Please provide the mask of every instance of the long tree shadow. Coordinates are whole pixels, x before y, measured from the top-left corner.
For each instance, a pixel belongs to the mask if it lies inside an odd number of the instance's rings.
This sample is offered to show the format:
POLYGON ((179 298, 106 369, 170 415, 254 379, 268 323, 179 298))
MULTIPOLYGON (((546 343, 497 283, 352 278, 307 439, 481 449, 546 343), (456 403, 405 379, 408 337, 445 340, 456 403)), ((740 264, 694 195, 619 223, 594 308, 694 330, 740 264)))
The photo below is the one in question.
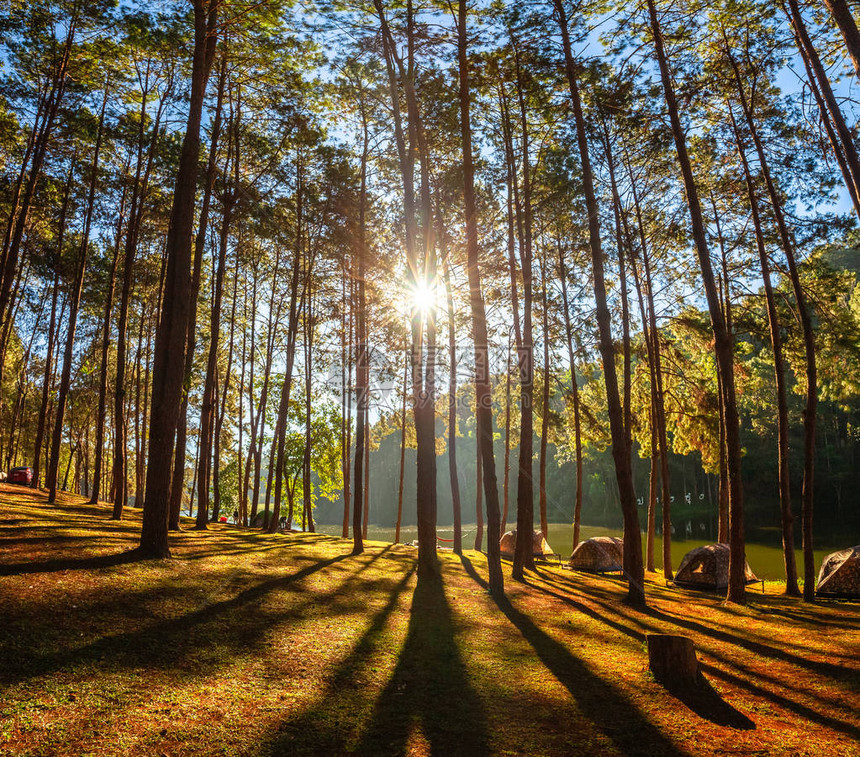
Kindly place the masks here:
MULTIPOLYGON (((729 627, 717 628, 681 615, 650 605, 642 612, 646 615, 724 642, 734 644, 763 657, 769 657, 806 668, 812 672, 837 680, 850 674, 838 664, 808 659, 809 658, 751 638, 746 638, 729 627)), ((594 599, 602 608, 612 611, 612 599, 604 593, 601 599, 594 599)), ((544 580, 548 580, 545 574, 540 574, 544 580)), ((595 617, 604 618, 592 612, 595 617)))
POLYGON ((317 695, 317 703, 297 716, 284 722, 271 743, 264 746, 263 752, 273 754, 340 754, 347 750, 347 741, 362 717, 360 702, 369 698, 361 682, 364 671, 380 652, 381 638, 388 622, 415 570, 414 562, 390 593, 384 607, 374 615, 372 622, 351 651, 330 677, 325 687, 317 695))
POLYGON ((794 654, 774 646, 745 638, 737 633, 731 631, 718 629, 668 611, 655 608, 649 608, 649 613, 652 617, 661 619, 681 627, 724 642, 734 644, 758 655, 780 660, 797 666, 831 679, 838 680, 848 672, 838 665, 824 661, 812 660, 800 655, 794 654))
POLYGON ((123 552, 80 558, 55 558, 39 562, 0 564, 0 576, 9 576, 73 570, 98 569, 137 562, 141 560, 141 556, 134 548, 123 552))
POLYGON ((752 720, 729 703, 718 693, 700 670, 698 674, 695 686, 682 686, 666 685, 666 690, 700 717, 710 721, 717 725, 728 727, 740 730, 753 730, 757 727, 752 720))
MULTIPOLYGON (((685 754, 615 688, 593 673, 583 661, 573 656, 567 648, 537 627, 531 619, 513 606, 506 596, 492 597, 500 610, 532 647, 545 667, 566 687, 585 716, 625 755, 653 755, 662 757, 679 756, 685 754)), ((461 561, 468 574, 481 586, 487 589, 487 583, 477 572, 466 556, 461 556, 461 561)))
MULTIPOLYGON (((777 694, 729 672, 701 662, 700 667, 712 677, 722 679, 738 688, 742 688, 821 725, 852 736, 856 738, 860 737, 860 729, 833 716, 812 709, 799 702, 777 694)), ((688 692, 671 691, 697 714, 721 724, 720 720, 729 720, 724 724, 743 729, 750 728, 744 721, 745 716, 735 710, 737 716, 724 708, 705 690, 693 696, 688 692)), ((633 629, 600 613, 573 599, 541 586, 531 584, 534 588, 559 600, 588 616, 636 640, 644 641, 646 632, 633 629)), ((707 654, 727 667, 733 662, 712 648, 707 654)), ((622 615, 609 601, 594 600, 607 613, 622 615)), ((668 614, 649 606, 644 615, 665 620, 668 614)), ((656 632, 665 631, 641 619, 636 622, 645 629, 656 632)), ((845 669, 842 676, 857 675, 845 669)), ((683 626, 675 621, 673 614, 669 622, 683 626)), ((817 697, 825 707, 826 702, 817 697)), ((776 683, 786 683, 771 679, 776 683)))
POLYGON ((474 757, 490 754, 486 716, 481 700, 471 686, 456 640, 456 627, 445 594, 441 576, 429 577, 421 576, 414 592, 407 638, 401 650, 396 668, 375 706, 371 722, 357 749, 358 754, 407 754, 411 735, 418 730, 429 743, 431 755, 463 755, 474 757))
MULTIPOLYGON (((112 666, 170 667, 185 659, 188 650, 200 647, 202 638, 208 638, 209 647, 216 642, 215 635, 219 634, 220 643, 244 649, 252 648, 256 638, 261 638, 275 620, 271 615, 260 613, 253 617, 235 615, 236 611, 255 605, 273 592, 288 589, 305 578, 349 558, 348 553, 328 559, 316 561, 294 573, 259 583, 242 591, 226 600, 205 605, 195 610, 151 626, 109 636, 102 636, 83 646, 73 649, 67 647, 45 654, 9 659, 0 674, 0 680, 13 682, 37 675, 42 675, 83 663, 106 661, 112 666), (225 635, 220 635, 218 629, 208 624, 228 623, 225 635)), ((314 595, 314 602, 323 601, 322 597, 314 595)), ((285 614, 299 612, 293 608, 285 614)))

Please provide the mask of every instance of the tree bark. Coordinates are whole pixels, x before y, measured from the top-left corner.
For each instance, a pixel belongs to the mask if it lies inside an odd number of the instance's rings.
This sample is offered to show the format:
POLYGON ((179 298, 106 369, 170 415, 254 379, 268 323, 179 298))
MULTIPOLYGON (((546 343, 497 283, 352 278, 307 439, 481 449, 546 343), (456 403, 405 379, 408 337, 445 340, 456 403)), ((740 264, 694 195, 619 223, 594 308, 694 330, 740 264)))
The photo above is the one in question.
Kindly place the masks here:
POLYGON ((545 261, 541 260, 542 295, 542 326, 543 348, 543 375, 541 425, 539 449, 539 514, 542 534, 545 539, 548 535, 546 477, 549 421, 550 383, 550 364, 547 285, 547 275, 545 261))
POLYGON ((520 371, 520 441, 517 482, 517 533, 512 572, 514 580, 523 581, 525 569, 534 570, 533 533, 534 529, 533 436, 534 347, 532 325, 533 298, 532 293, 532 233, 532 197, 529 148, 529 131, 518 50, 515 46, 516 83, 522 133, 521 145, 523 169, 523 191, 522 202, 523 244, 520 250, 520 261, 523 283, 523 311, 522 342, 518 350, 518 359, 520 371))
POLYGON ((95 457, 94 458, 93 485, 89 503, 96 504, 101 493, 106 418, 107 414, 107 393, 109 354, 111 329, 110 324, 113 306, 120 249, 122 227, 124 220, 127 191, 124 187, 117 220, 117 231, 114 244, 114 251, 105 296, 105 305, 103 313, 102 336, 99 379, 99 389, 96 422, 95 457))
POLYGON ((788 9, 783 3, 783 9, 792 24, 799 51, 813 73, 817 84, 819 93, 825 104, 836 133, 841 144, 843 154, 851 179, 855 196, 860 197, 860 160, 851 131, 848 127, 842 114, 823 65, 810 38, 797 0, 788 0, 788 9))
POLYGON ((192 236, 198 168, 201 117, 207 81, 217 44, 216 24, 218 0, 194 0, 194 45, 191 79, 191 95, 167 238, 167 262, 164 293, 156 337, 153 372, 152 405, 149 427, 149 448, 142 530, 139 550, 144 555, 157 558, 170 557, 168 531, 170 480, 168 473, 171 468, 183 386, 191 280, 192 236))
POLYGON ((369 150, 369 133, 364 108, 361 109, 363 144, 360 169, 360 185, 358 242, 355 254, 357 266, 355 277, 357 281, 355 319, 356 345, 356 426, 353 499, 353 555, 362 554, 364 550, 363 511, 366 506, 364 501, 365 449, 367 442, 366 414, 368 399, 368 361, 366 337, 366 300, 367 236, 366 232, 367 178, 367 165, 369 150))
POLYGON ((702 276, 714 337, 714 349, 721 386, 725 423, 727 468, 729 488, 729 537, 730 553, 727 601, 745 604, 745 561, 742 482, 741 477, 741 449, 739 433, 739 420, 734 379, 732 345, 720 304, 706 237, 705 225, 687 148, 685 135, 682 127, 654 0, 647 0, 654 45, 660 71, 662 83, 691 220, 691 230, 702 276))
MULTIPOLYGON (((299 285, 301 280, 302 262, 304 245, 303 238, 304 173, 300 148, 297 148, 296 166, 297 174, 296 205, 296 245, 290 289, 286 364, 270 457, 269 472, 270 481, 273 474, 275 484, 273 509, 271 519, 264 519, 264 529, 272 533, 277 531, 279 524, 280 503, 282 498, 287 426, 294 366, 300 304, 299 299, 299 285)), ((266 512, 269 513, 269 493, 267 489, 266 512)))
POLYGON ((469 75, 467 51, 467 0, 458 0, 458 59, 460 118, 464 181, 464 206, 466 229, 467 263, 475 354, 475 386, 478 441, 487 508, 488 540, 487 554, 489 574, 488 589, 495 596, 501 596, 505 590, 500 555, 500 518, 494 454, 493 450, 492 401, 490 386, 488 341, 485 310, 481 287, 472 148, 469 75))
POLYGON ((843 36, 849 56, 851 59, 858 77, 860 79, 860 34, 854 18, 846 0, 824 0, 824 3, 843 36))
POLYGON ((196 346, 197 316, 203 254, 208 229, 209 211, 217 170, 217 154, 219 143, 226 76, 226 64, 227 58, 225 54, 222 58, 218 81, 216 106, 213 121, 208 160, 203 196, 194 249, 185 358, 185 388, 183 392, 177 431, 170 495, 169 530, 181 531, 180 520, 181 504, 185 483, 187 440, 187 416, 190 387, 196 346))
MULTIPOLYGON (((407 2, 407 33, 408 69, 398 55, 395 42, 387 22, 381 0, 373 0, 381 28, 403 190, 406 231, 406 254, 410 284, 417 290, 419 286, 429 284, 435 274, 435 256, 433 226, 429 187, 429 155, 424 136, 414 84, 414 16, 411 0, 407 2), (418 253, 419 229, 416 212, 414 177, 415 152, 420 156, 422 166, 421 199, 423 226, 421 260, 418 253), (405 93, 408 118, 409 147, 408 151, 403 131, 397 75, 405 93)), ((417 446, 417 478, 416 505, 418 525, 418 579, 437 577, 439 571, 436 548, 436 491, 434 354, 435 324, 433 312, 427 313, 425 342, 425 314, 417 307, 411 319, 412 355, 412 397, 417 446)))
POLYGON ((562 245, 560 239, 558 243, 559 272, 562 288, 563 309, 566 341, 571 378, 571 392, 573 404, 574 420, 575 468, 576 473, 572 552, 580 542, 581 517, 583 488, 582 484, 583 468, 580 398, 575 363, 575 355, 567 285, 567 275, 562 245))
POLYGON ((777 400, 778 474, 784 562, 786 581, 785 593, 790 596, 800 596, 797 578, 797 571, 794 551, 793 518, 791 504, 789 458, 789 425, 784 362, 779 322, 770 274, 770 267, 766 250, 758 200, 742 139, 730 107, 730 112, 740 160, 742 165, 751 212, 764 289, 770 337, 774 360, 774 374, 777 400))
POLYGON ((144 84, 139 115, 138 142, 136 164, 123 257, 123 275, 117 326, 116 370, 114 384, 114 447, 112 477, 113 500, 114 504, 111 519, 120 521, 128 496, 127 446, 128 436, 126 405, 126 373, 129 311, 130 307, 137 242, 144 215, 144 205, 149 179, 153 165, 161 127, 161 121, 167 101, 167 93, 160 99, 153 125, 152 134, 145 159, 143 154, 149 81, 149 66, 143 77, 144 84))
POLYGON ((397 514, 395 533, 395 543, 399 543, 402 519, 405 466, 405 456, 406 442, 405 438, 406 428, 406 408, 408 393, 409 367, 409 353, 406 351, 406 358, 404 362, 404 370, 403 391, 400 422, 401 441, 400 448, 399 473, 397 514))
POLYGON ((222 216, 219 243, 219 247, 210 321, 210 340, 203 394, 200 413, 200 440, 201 449, 197 472, 198 482, 198 504, 195 530, 205 530, 210 517, 209 508, 210 478, 211 480, 213 435, 216 409, 215 388, 217 377, 217 363, 220 344, 221 314, 228 242, 235 200, 234 187, 226 188, 222 200, 222 216))
MULTIPOLYGON (((777 226, 781 245, 787 262, 798 314, 803 335, 806 369, 805 409, 803 414, 804 432, 804 468, 801 510, 804 565, 804 578, 803 599, 809 603, 815 599, 815 569, 812 536, 812 520, 814 496, 815 448, 815 435, 817 408, 817 373, 815 340, 810 311, 799 275, 793 241, 784 215, 781 198, 771 174, 761 138, 758 132, 753 112, 754 104, 748 101, 742 83, 741 73, 726 42, 726 48, 734 73, 741 104, 759 161, 761 173, 766 185, 777 226)), ((789 0, 796 5, 795 0, 789 0)))
POLYGON ((449 261, 446 254, 443 258, 444 281, 446 290, 446 297, 448 324, 449 348, 448 444, 449 477, 452 495, 453 525, 454 529, 453 538, 453 552, 458 555, 462 555, 462 537, 461 504, 456 453, 457 421, 458 417, 457 386, 457 374, 456 335, 455 328, 453 294, 450 273, 449 261))
MULTIPOLYGON (((66 403, 71 381, 71 372, 74 353, 74 343, 83 284, 86 268, 90 235, 93 216, 100 155, 104 130, 104 121, 110 87, 106 82, 93 154, 84 223, 77 264, 76 274, 70 293, 70 301, 64 358, 58 395, 56 415, 52 443, 52 452, 48 467, 46 485, 48 489, 48 505, 56 502, 57 479, 60 448, 66 403)), ((73 166, 69 174, 69 182, 72 178, 73 166)))
POLYGON ((611 327, 611 320, 607 303, 600 229, 599 209, 593 183, 585 120, 583 115, 575 64, 572 56, 566 15, 562 0, 554 0, 558 23, 562 33, 566 73, 573 107, 577 138, 583 176, 583 187, 589 219, 589 244, 591 253, 596 311, 609 417, 613 456, 624 524, 624 570, 628 583, 627 603, 642 608, 645 602, 641 536, 633 484, 629 445, 626 440, 622 405, 618 387, 611 327))

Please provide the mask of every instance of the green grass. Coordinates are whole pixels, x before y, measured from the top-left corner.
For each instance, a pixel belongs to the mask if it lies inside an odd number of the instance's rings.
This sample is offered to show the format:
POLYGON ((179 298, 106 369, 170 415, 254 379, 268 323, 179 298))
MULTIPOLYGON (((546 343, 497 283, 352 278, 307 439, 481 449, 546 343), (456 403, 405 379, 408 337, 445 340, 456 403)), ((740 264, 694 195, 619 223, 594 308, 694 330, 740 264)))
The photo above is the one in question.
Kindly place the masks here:
POLYGON ((140 527, 138 510, 121 523, 109 521, 106 506, 89 507, 69 496, 50 509, 40 494, 0 485, 0 755, 228 755, 447 754, 600 755, 763 754, 860 755, 860 605, 835 602, 807 605, 775 593, 751 594, 747 607, 725 606, 718 597, 668 590, 654 574, 648 578, 649 610, 640 613, 623 605, 624 585, 620 581, 541 566, 523 585, 507 580, 505 598, 496 602, 486 591, 486 560, 480 553, 440 554, 440 579, 416 582, 414 549, 372 541, 363 556, 351 556, 352 542, 322 535, 267 535, 222 525, 172 536, 173 560, 138 561, 132 552, 140 527), (709 687, 675 695, 656 683, 647 668, 646 633, 679 633, 692 637, 709 687))

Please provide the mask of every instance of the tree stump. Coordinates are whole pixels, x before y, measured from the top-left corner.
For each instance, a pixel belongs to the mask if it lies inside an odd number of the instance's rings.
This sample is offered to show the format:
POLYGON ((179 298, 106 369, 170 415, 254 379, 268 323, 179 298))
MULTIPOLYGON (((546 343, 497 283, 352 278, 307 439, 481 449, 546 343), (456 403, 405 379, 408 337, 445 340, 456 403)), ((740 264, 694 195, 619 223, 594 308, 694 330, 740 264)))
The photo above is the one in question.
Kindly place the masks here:
POLYGON ((674 635, 656 634, 646 635, 649 657, 649 667, 658 681, 669 688, 678 687, 688 688, 697 685, 698 669, 698 664, 692 640, 686 637, 674 635))

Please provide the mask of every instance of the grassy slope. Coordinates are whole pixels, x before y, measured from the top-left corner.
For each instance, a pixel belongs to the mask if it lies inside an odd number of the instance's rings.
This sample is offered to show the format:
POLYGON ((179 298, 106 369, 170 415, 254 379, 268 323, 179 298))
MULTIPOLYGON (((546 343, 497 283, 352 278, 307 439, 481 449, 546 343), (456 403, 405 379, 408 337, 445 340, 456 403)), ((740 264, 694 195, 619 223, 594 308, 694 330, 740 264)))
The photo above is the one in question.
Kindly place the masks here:
POLYGON ((124 554, 136 544, 139 510, 122 523, 109 522, 107 507, 90 507, 69 496, 56 508, 45 508, 43 495, 0 485, 0 754, 463 754, 771 754, 860 755, 860 606, 838 602, 810 606, 772 594, 752 596, 747 608, 724 608, 717 598, 665 590, 655 576, 648 586, 650 611, 640 614, 622 606, 620 582, 543 567, 525 586, 508 583, 508 600, 496 604, 484 591, 486 564, 482 554, 469 552, 462 562, 450 553, 441 556, 442 580, 416 589, 413 549, 373 542, 362 557, 349 557, 351 543, 328 536, 264 535, 217 524, 205 533, 187 531, 173 537, 174 560, 135 563, 124 554), (648 673, 644 634, 656 631, 692 636, 711 689, 678 698, 656 683, 648 673))

